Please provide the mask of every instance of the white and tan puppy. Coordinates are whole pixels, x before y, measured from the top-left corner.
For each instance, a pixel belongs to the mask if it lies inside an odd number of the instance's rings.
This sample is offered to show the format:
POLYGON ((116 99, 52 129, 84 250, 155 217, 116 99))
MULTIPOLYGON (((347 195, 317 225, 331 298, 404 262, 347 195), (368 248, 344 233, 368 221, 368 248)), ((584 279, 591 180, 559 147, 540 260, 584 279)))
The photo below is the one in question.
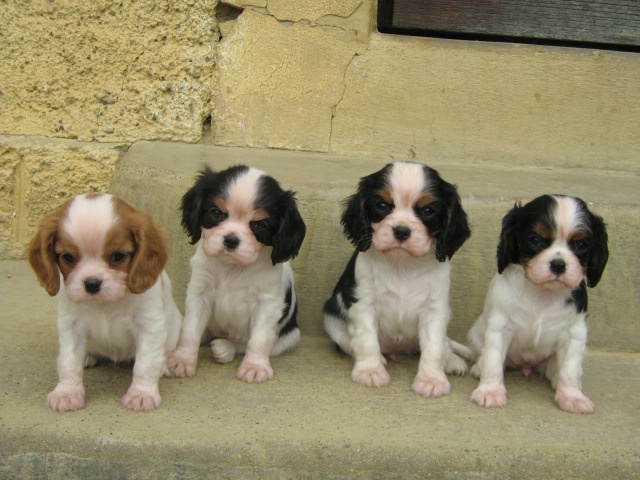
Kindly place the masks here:
POLYGON ((58 384, 46 399, 49 407, 57 411, 76 410, 85 407, 85 391, 83 381, 83 368, 94 366, 101 357, 116 361, 134 360, 132 384, 120 403, 131 410, 149 410, 159 407, 161 400, 158 387, 159 378, 167 371, 166 356, 176 345, 180 330, 181 316, 173 301, 170 281, 163 269, 168 256, 165 234, 146 213, 135 209, 119 198, 106 194, 88 194, 74 197, 58 211, 45 217, 28 248, 29 261, 41 284, 51 296, 58 295, 59 300, 57 325, 59 334, 58 384))
POLYGON ((582 364, 587 342, 587 286, 595 287, 599 282, 608 259, 607 234, 603 220, 591 212, 580 198, 558 195, 543 195, 524 205, 518 204, 504 217, 497 254, 498 272, 490 284, 483 312, 469 332, 469 341, 481 356, 471 372, 481 380, 471 397, 475 403, 485 407, 503 407, 508 403, 504 381, 504 367, 521 369, 527 377, 535 370, 547 376, 555 390, 555 401, 563 411, 589 414, 595 410, 592 401, 581 392, 582 364))

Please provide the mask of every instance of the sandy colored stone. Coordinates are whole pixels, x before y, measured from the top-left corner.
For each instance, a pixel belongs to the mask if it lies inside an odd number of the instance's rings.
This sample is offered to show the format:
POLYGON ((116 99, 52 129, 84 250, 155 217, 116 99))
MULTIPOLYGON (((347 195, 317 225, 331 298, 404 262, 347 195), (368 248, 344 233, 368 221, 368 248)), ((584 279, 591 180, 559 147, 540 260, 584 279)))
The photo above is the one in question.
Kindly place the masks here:
POLYGON ((66 140, 47 139, 40 137, 0 137, 0 258, 16 258, 22 256, 26 246, 43 216, 53 211, 73 195, 86 192, 107 192, 116 165, 121 154, 127 148, 122 144, 110 144, 88 143, 66 140))
POLYGON ((215 140, 217 144, 322 151, 328 150, 331 133, 331 118, 333 109, 340 100, 344 90, 344 75, 348 65, 360 48, 354 32, 331 27, 311 27, 298 24, 285 24, 269 16, 246 9, 237 20, 235 27, 219 44, 218 59, 218 95, 215 100, 213 121, 215 140))
POLYGON ((133 141, 140 139, 167 139, 191 142, 200 140, 203 120, 209 115, 215 60, 215 4, 213 0, 172 2, 167 0, 117 3, 102 0, 87 2, 11 2, 0 5, 0 22, 3 26, 0 38, 0 57, 4 60, 0 73, 0 134, 33 135, 111 142, 133 141))
POLYGON ((341 17, 350 17, 364 2, 361 0, 329 0, 319 1, 297 0, 268 0, 267 9, 270 14, 281 20, 287 20, 297 22, 304 20, 316 22, 323 17, 329 15, 341 17))

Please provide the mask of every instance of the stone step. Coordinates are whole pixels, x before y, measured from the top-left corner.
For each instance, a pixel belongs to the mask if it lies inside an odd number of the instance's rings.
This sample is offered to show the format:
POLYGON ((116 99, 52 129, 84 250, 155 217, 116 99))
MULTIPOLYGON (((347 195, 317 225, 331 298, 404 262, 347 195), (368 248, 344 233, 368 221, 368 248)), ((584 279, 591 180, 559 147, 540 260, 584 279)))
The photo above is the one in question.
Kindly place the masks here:
POLYGON ((596 404, 596 413, 586 416, 564 413, 553 404, 553 392, 547 381, 508 371, 506 381, 510 403, 503 409, 481 409, 468 400, 478 381, 469 377, 452 377, 452 394, 439 399, 428 399, 412 394, 411 385, 419 360, 414 357, 403 357, 388 364, 393 384, 383 389, 364 388, 350 381, 351 360, 336 353, 326 336, 307 334, 294 352, 272 359, 276 377, 264 384, 248 385, 233 378, 240 359, 226 365, 215 364, 207 348, 201 348, 198 375, 189 379, 166 378, 159 381, 163 404, 151 413, 133 413, 118 405, 131 380, 131 366, 102 364, 85 372, 86 409, 60 414, 46 408, 44 398, 56 383, 57 333, 55 323, 56 301, 40 288, 26 261, 0 261, 1 357, 4 364, 0 370, 0 479, 34 479, 69 480, 94 478, 169 479, 262 479, 299 478, 304 479, 421 478, 475 479, 516 478, 630 479, 639 477, 640 379, 640 355, 591 351, 585 362, 584 390, 596 404))
MULTIPOLYGON (((481 311, 489 280, 496 273, 495 254, 502 218, 517 200, 527 200, 544 193, 561 193, 582 197, 608 223, 610 259, 600 284, 589 292, 590 327, 590 346, 606 351, 640 351, 640 337, 637 333, 637 313, 640 309, 640 263, 638 255, 640 251, 640 179, 636 173, 575 168, 531 167, 513 168, 507 165, 483 163, 468 164, 419 159, 438 170, 446 180, 457 185, 472 227, 472 237, 453 257, 451 304, 454 316, 449 331, 453 338, 462 341, 472 323, 481 311)), ((301 212, 309 229, 300 254, 292 263, 296 276, 296 287, 300 301, 299 321, 304 335, 323 335, 321 310, 352 252, 352 248, 342 234, 339 223, 342 200, 353 192, 360 177, 376 171, 388 162, 380 159, 345 157, 316 153, 140 141, 133 145, 116 168, 111 190, 136 206, 150 211, 156 220, 166 225, 172 238, 172 248, 168 271, 174 283, 176 301, 181 308, 184 304, 184 292, 190 276, 189 259, 193 251, 180 225, 179 203, 183 194, 192 184, 197 170, 207 163, 217 170, 241 163, 263 169, 279 180, 283 187, 297 191, 301 212)))

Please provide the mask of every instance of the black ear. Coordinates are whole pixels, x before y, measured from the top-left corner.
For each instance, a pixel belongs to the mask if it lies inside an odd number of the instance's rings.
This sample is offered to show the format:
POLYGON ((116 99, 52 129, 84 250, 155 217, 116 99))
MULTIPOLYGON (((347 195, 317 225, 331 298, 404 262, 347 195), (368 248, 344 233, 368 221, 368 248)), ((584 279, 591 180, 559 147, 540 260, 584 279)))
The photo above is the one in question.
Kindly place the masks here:
POLYGON ((296 256, 301 248, 306 232, 306 226, 297 208, 294 193, 290 191, 284 192, 286 197, 283 201, 285 205, 281 218, 280 225, 273 239, 274 243, 271 257, 273 265, 284 262, 296 256))
POLYGON ((460 199, 455 186, 446 182, 442 181, 444 186, 443 193, 443 197, 447 205, 447 217, 444 230, 436 237, 436 257, 438 261, 443 262, 451 258, 470 236, 471 232, 468 223, 466 212, 463 210, 460 199))
POLYGON ((498 273, 502 273, 509 264, 514 263, 518 263, 519 255, 517 237, 517 227, 521 208, 521 204, 516 202, 514 206, 504 217, 502 221, 502 228, 499 243, 497 249, 497 257, 498 273))
POLYGON ((591 247, 589 258, 586 269, 587 283, 588 287, 595 287, 599 282, 607 262, 609 254, 608 247, 608 236, 605 225, 602 218, 588 211, 589 220, 591 227, 594 243, 591 247))
POLYGON ((360 252, 364 252, 370 248, 372 239, 372 229, 366 214, 364 206, 365 199, 363 194, 360 191, 355 194, 350 196, 344 200, 344 210, 341 217, 341 222, 345 236, 360 252))
POLYGON ((190 242, 193 246, 200 240, 202 229, 201 231, 203 212, 203 204, 207 196, 207 190, 205 186, 215 177, 215 173, 207 165, 198 175, 195 183, 182 197, 180 208, 182 212, 182 219, 181 223, 184 230, 191 238, 190 242))

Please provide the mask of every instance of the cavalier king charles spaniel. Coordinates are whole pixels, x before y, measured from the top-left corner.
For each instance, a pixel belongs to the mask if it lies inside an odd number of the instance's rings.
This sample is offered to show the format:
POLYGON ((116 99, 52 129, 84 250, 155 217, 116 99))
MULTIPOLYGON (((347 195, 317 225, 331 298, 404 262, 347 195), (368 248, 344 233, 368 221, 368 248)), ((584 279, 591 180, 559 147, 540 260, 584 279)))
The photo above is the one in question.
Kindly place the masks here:
POLYGON ((345 235, 356 248, 324 309, 324 328, 340 350, 354 357, 355 362, 351 377, 355 382, 372 387, 387 386, 391 380, 385 366, 385 355, 421 353, 418 372, 412 387, 415 393, 428 397, 439 397, 450 392, 450 384, 445 373, 465 374, 467 370, 466 362, 456 354, 471 356, 471 350, 447 338, 447 328, 451 314, 449 303, 450 276, 451 266, 449 260, 470 236, 470 229, 455 186, 443 180, 435 170, 422 164, 410 162, 395 162, 362 179, 355 194, 346 199, 341 221, 345 235))
POLYGON ((160 405, 161 399, 158 388, 159 378, 167 372, 166 355, 176 347, 182 318, 172 298, 171 284, 164 268, 168 256, 164 230, 154 224, 149 215, 132 207, 119 198, 106 194, 87 194, 74 197, 58 211, 45 217, 28 248, 29 261, 41 284, 51 296, 58 295, 59 300, 57 325, 59 334, 58 384, 47 398, 47 406, 57 411, 77 410, 85 406, 85 391, 83 383, 83 368, 94 366, 101 357, 117 362, 134 360, 132 384, 120 403, 127 408, 139 411, 152 410, 160 405))
POLYGON ((608 258, 607 233, 602 218, 591 213, 584 201, 578 198, 559 195, 543 195, 524 205, 517 203, 503 219, 497 254, 498 273, 489 286, 483 312, 469 332, 469 340, 480 355, 471 372, 480 378, 480 383, 471 396, 472 401, 483 407, 504 407, 507 403, 503 367, 521 369, 526 377, 535 371, 547 376, 556 392, 555 401, 563 411, 577 413, 590 413, 594 411, 594 403, 581 392, 582 362, 586 351, 587 333, 587 286, 595 287, 600 280, 608 258))
POLYGON ((288 260, 296 256, 305 236, 306 228, 297 208, 294 192, 283 190, 275 179, 258 169, 240 165, 216 173, 207 167, 200 173, 195 183, 182 198, 182 225, 197 248, 191 260, 192 275, 187 290, 185 318, 178 347, 169 358, 169 367, 177 377, 193 376, 196 372, 199 347, 202 341, 210 339, 214 359, 221 364, 231 362, 237 353, 245 353, 236 374, 237 379, 253 384, 272 379, 273 373, 269 358, 286 352, 299 344, 300 331, 296 322, 297 306, 293 273, 288 260))

